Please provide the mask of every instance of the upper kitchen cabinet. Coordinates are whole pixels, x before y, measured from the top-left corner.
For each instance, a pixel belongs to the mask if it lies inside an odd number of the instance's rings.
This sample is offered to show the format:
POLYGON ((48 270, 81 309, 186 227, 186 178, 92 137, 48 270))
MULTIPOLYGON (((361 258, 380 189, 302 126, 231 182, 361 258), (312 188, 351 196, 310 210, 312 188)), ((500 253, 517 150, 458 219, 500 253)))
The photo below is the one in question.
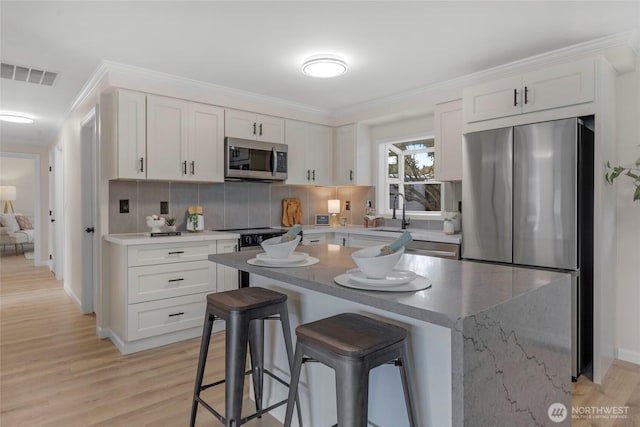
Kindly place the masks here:
POLYGON ((467 88, 463 92, 463 102, 464 118, 467 123, 556 108, 579 104, 593 101, 595 97, 595 67, 592 59, 564 64, 467 88))
POLYGON ((224 139, 223 124, 224 110, 217 107, 171 98, 147 95, 147 127, 148 179, 205 182, 223 182, 223 143, 224 139))
POLYGON ((374 185, 372 181, 371 164, 371 151, 370 134, 369 130, 366 126, 357 124, 352 124, 336 128, 335 133, 335 140, 333 161, 334 167, 334 185, 365 185, 369 186, 374 185))
POLYGON ((225 136, 276 143, 284 143, 285 139, 285 126, 284 119, 276 117, 235 110, 225 109, 225 136))
POLYGON ((110 165, 104 165, 109 179, 145 179, 147 171, 146 142, 146 96, 142 93, 123 90, 116 90, 104 96, 101 110, 104 136, 109 152, 103 157, 109 160, 110 165))
POLYGON ((462 143, 463 135, 462 128, 463 124, 462 109, 462 99, 436 105, 434 113, 435 137, 435 179, 441 181, 458 181, 462 180, 462 143))
POLYGON ((286 143, 288 147, 288 173, 287 184, 310 185, 333 185, 332 149, 333 141, 333 129, 326 126, 290 120, 286 120, 286 143))

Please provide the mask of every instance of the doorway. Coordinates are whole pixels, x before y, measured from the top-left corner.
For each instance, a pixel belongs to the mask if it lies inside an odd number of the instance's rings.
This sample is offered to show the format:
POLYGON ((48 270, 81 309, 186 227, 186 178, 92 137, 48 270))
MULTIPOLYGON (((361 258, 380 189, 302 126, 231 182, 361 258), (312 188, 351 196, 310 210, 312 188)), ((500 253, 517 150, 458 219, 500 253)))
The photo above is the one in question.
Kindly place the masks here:
POLYGON ((82 285, 81 310, 84 314, 95 312, 95 306, 98 299, 98 281, 97 268, 98 264, 97 257, 98 252, 97 241, 97 214, 98 210, 97 201, 97 143, 98 139, 97 130, 97 105, 87 115, 81 123, 81 173, 82 181, 81 185, 82 227, 82 285))
POLYGON ((63 244, 64 228, 63 197, 64 193, 63 176, 63 155, 62 146, 60 143, 49 152, 49 223, 49 242, 50 268, 57 280, 63 280, 63 263, 64 257, 63 244))

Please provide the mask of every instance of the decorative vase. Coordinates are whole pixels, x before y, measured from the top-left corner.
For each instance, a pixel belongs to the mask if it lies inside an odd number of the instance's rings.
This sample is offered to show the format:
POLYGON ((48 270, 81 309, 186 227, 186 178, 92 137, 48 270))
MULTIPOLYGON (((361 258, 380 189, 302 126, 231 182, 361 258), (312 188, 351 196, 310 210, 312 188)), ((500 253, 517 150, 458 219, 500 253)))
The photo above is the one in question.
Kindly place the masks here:
POLYGON ((165 227, 167 232, 175 232, 177 228, 177 226, 175 225, 166 225, 165 227))

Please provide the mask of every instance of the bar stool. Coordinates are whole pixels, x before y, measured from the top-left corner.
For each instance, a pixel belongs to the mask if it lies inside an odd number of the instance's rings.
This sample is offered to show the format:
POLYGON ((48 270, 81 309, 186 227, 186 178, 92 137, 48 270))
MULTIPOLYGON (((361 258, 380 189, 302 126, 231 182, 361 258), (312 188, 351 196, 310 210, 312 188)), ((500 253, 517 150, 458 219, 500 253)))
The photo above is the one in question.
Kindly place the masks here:
MULTIPOLYGON (((258 287, 249 287, 207 295, 207 304, 193 398, 190 426, 194 426, 199 403, 227 427, 236 427, 286 403, 287 400, 280 401, 265 409, 262 408, 263 374, 267 374, 285 386, 290 385, 263 367, 264 319, 279 319, 281 323, 290 369, 292 365, 293 349, 285 294, 258 287), (213 323, 216 318, 226 320, 225 343, 225 378, 210 384, 202 385, 213 323), (225 417, 221 415, 200 397, 200 391, 225 383, 225 417), (252 373, 256 412, 248 417, 241 418, 244 382, 244 376, 252 373), (247 343, 250 349, 251 369, 245 372, 247 343)), ((300 409, 297 418, 301 420, 300 409)), ((299 401, 295 392, 295 402, 299 401)))
POLYGON ((378 366, 391 362, 399 366, 410 427, 417 427, 417 419, 411 391, 410 380, 412 376, 407 361, 407 331, 403 328, 354 313, 345 313, 298 326, 296 330, 297 340, 284 427, 290 427, 292 419, 294 403, 298 406, 297 391, 302 364, 308 361, 318 361, 334 369, 336 382, 337 413, 338 427, 367 427, 369 371, 378 366))

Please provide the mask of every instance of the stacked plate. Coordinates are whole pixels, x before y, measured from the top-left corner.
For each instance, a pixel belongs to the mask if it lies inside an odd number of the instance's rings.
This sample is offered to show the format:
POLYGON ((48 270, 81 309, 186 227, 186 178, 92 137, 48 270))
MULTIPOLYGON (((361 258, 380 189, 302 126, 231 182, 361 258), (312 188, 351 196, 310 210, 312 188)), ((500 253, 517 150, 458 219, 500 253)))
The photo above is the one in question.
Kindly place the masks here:
POLYGON ((255 258, 249 259, 246 263, 253 265, 269 267, 298 267, 312 265, 320 261, 317 258, 311 257, 305 252, 294 252, 286 258, 273 258, 267 253, 258 253, 255 258))
POLYGON ((340 285, 357 289, 397 292, 405 292, 421 290, 431 287, 431 283, 429 279, 423 276, 418 275, 414 272, 406 270, 394 269, 381 279, 368 278, 360 269, 356 268, 347 271, 346 273, 335 277, 334 281, 340 285))

